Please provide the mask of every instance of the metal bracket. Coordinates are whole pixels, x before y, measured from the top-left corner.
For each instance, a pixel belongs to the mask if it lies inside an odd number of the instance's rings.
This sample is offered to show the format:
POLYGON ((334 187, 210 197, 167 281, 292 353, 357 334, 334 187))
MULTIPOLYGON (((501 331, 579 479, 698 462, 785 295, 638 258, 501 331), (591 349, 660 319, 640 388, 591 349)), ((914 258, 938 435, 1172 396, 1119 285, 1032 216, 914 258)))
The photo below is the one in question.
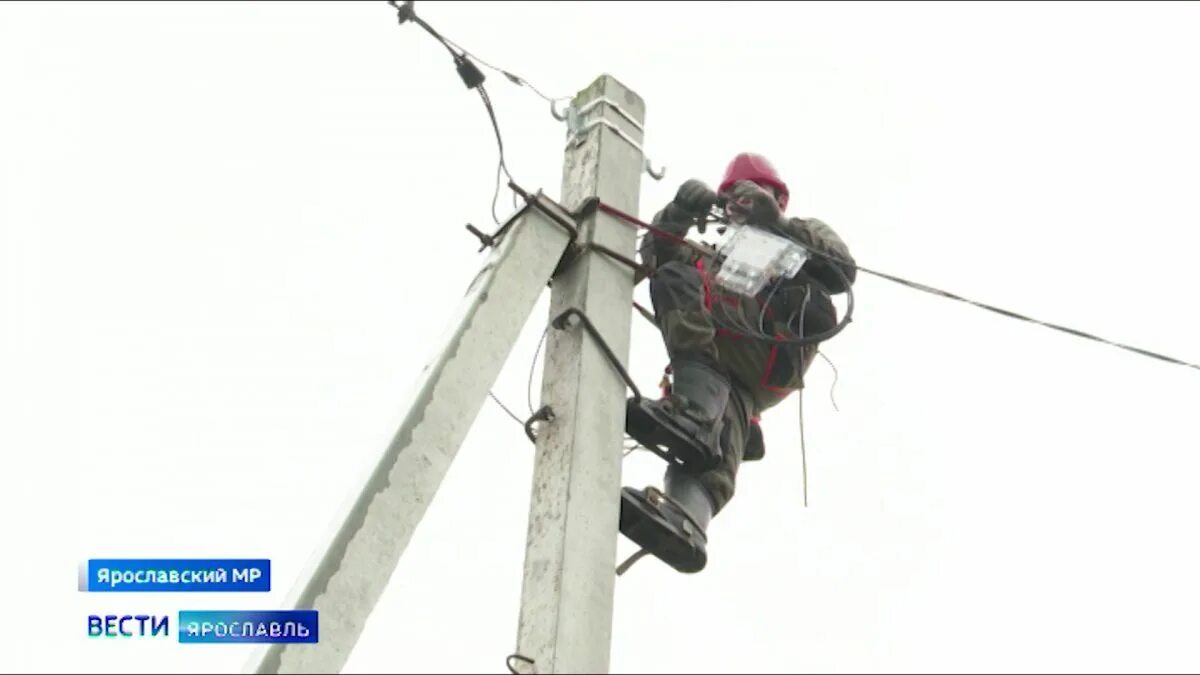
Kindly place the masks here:
POLYGON ((584 328, 597 343, 602 352, 632 392, 635 401, 641 401, 643 397, 638 387, 624 366, 587 315, 577 308, 571 307, 551 321, 551 326, 559 330, 565 330, 573 324, 571 318, 577 318, 584 328))
POLYGON ((551 113, 553 117, 559 121, 566 121, 567 119, 565 113, 560 113, 557 106, 558 100, 553 100, 550 102, 551 106, 551 113))
POLYGON ((506 665, 509 671, 513 675, 521 675, 521 673, 513 663, 518 661, 527 664, 530 668, 534 668, 535 664, 534 660, 520 654, 512 654, 506 658, 506 665))
POLYGON ((555 118, 566 122, 568 127, 568 138, 566 149, 579 145, 587 133, 597 126, 605 126, 637 150, 644 157, 643 166, 645 172, 657 181, 662 180, 666 172, 665 166, 655 170, 640 143, 634 139, 624 130, 610 120, 603 118, 591 120, 585 123, 583 119, 600 105, 607 105, 640 132, 644 134, 644 127, 616 102, 606 96, 596 99, 579 109, 569 104, 564 113, 559 113, 556 100, 551 102, 551 113, 555 118))
POLYGON ((643 548, 641 549, 629 557, 616 568, 616 576, 623 576, 632 566, 644 557, 650 554, 650 550, 643 548))
POLYGON ((618 103, 607 97, 601 97, 593 100, 578 111, 578 117, 584 117, 591 113, 594 109, 603 104, 608 106, 627 121, 639 131, 639 133, 644 133, 644 126, 639 122, 629 113, 621 107, 618 103))
POLYGON ((534 423, 540 421, 553 422, 555 418, 554 410, 548 405, 544 405, 529 418, 524 424, 525 432, 527 437, 531 442, 536 444, 537 438, 534 428, 534 423))

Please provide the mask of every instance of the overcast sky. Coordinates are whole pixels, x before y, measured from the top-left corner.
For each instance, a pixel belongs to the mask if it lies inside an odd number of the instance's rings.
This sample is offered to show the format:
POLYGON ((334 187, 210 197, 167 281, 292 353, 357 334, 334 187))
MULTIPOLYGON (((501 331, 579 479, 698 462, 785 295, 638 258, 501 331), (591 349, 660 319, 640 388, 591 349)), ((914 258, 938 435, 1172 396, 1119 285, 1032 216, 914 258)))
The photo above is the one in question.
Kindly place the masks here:
MULTIPOLYGON (((484 258, 463 224, 489 225, 497 149, 481 103, 459 80, 443 47, 381 2, 311 3, 4 3, 0 8, 0 387, 6 594, 22 612, 3 612, 3 671, 232 672, 242 669, 251 648, 144 641, 88 641, 85 614, 280 607, 333 515, 404 419, 403 403, 484 258), (86 595, 75 591, 75 566, 90 557, 270 557, 276 586, 268 596, 86 595)), ((1200 374, 860 275, 854 324, 824 348, 841 375, 817 361, 804 396, 811 507, 804 509, 796 397, 766 414, 767 459, 744 467, 736 498, 711 526, 709 568, 685 577, 648 558, 617 582, 612 651, 613 672, 1088 671, 1195 671, 1200 552, 1196 537, 1200 374)), ((646 151, 668 176, 642 180, 641 215, 648 218, 691 176, 715 183, 734 152, 765 152, 792 186, 791 215, 820 217, 840 232, 861 264, 1187 360, 1200 360, 1194 264, 1200 243, 1199 6, 1193 3, 417 3, 419 13, 450 38, 555 96, 572 93, 609 72, 646 99, 646 151)), ((533 451, 520 428, 489 400, 346 665, 346 672, 500 672, 515 646, 533 451)), ((565 130, 539 98, 493 74, 488 80, 516 181, 558 196, 565 130)), ((543 297, 494 390, 524 416, 529 365, 548 310, 543 297)), ((666 358, 655 329, 635 316, 630 367, 643 390, 656 385, 666 358)), ((656 483, 662 463, 638 454, 625 462, 625 485, 656 483)))

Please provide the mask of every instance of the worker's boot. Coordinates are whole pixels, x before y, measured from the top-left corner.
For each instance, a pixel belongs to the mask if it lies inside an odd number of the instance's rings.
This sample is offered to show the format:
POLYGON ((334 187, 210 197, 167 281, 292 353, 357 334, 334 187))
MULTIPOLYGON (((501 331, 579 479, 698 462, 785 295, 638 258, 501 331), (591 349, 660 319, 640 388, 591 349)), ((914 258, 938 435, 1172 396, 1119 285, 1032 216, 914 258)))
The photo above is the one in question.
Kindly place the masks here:
POLYGON ((688 471, 699 473, 716 467, 721 461, 720 440, 725 409, 729 401, 730 385, 728 378, 713 368, 697 361, 681 360, 672 366, 674 376, 670 395, 660 400, 636 399, 632 398, 627 402, 626 433, 640 444, 651 450, 657 449, 673 458, 688 471))
POLYGON ((715 510, 713 498, 695 475, 670 467, 665 478, 665 494, 652 487, 641 490, 623 488, 620 517, 620 532, 644 550, 682 573, 697 573, 705 568, 707 561, 707 529, 715 510))

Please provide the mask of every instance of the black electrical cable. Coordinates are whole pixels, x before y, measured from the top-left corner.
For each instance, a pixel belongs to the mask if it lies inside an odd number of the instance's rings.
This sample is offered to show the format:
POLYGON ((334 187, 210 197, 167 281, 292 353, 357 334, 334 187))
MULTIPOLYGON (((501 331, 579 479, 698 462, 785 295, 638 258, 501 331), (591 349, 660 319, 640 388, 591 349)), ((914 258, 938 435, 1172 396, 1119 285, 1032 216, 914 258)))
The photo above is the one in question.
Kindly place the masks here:
POLYGON ((524 421, 512 412, 493 392, 489 391, 489 395, 496 404, 511 418, 519 424, 524 425, 524 421))
MULTIPOLYGON (((510 183, 514 182, 506 162, 503 140, 493 105, 484 83, 486 78, 480 70, 474 65, 461 48, 456 53, 454 45, 429 24, 416 15, 411 1, 400 5, 394 0, 388 0, 388 4, 397 10, 400 25, 412 21, 420 26, 446 48, 453 60, 457 71, 465 86, 470 89, 476 89, 485 107, 496 138, 499 156, 494 193, 491 206, 493 219, 499 225, 500 221, 496 211, 501 185, 501 175, 506 176, 510 183)), ((489 396, 512 419, 524 427, 524 421, 514 414, 493 392, 489 391, 489 396)))
MULTIPOLYGON (((852 320, 855 303, 853 288, 842 266, 900 284, 910 288, 968 304, 1011 318, 1034 324, 1180 366, 1200 370, 1200 365, 1129 345, 1110 340, 1072 328, 1040 320, 892 275, 869 269, 816 250, 808 250, 810 255, 825 258, 846 289, 847 307, 844 317, 834 328, 815 335, 794 338, 769 336, 762 333, 737 327, 725 327, 735 334, 748 338, 802 346, 816 344, 830 339, 844 330, 852 320)), ((507 174, 512 184, 505 159, 502 138, 490 98, 483 86, 484 75, 468 57, 469 52, 448 40, 415 14, 412 0, 401 5, 394 0, 388 0, 388 4, 397 9, 399 24, 414 21, 432 35, 451 53, 460 76, 469 88, 478 88, 496 135, 500 156, 497 173, 497 184, 493 199, 493 218, 499 223, 495 210, 500 188, 499 180, 502 173, 507 174)), ((542 98, 552 102, 568 98, 551 99, 527 81, 511 72, 477 59, 515 84, 526 87, 542 98)), ((617 213, 627 221, 655 232, 654 228, 628 215, 617 213)), ((705 223, 718 222, 723 219, 707 219, 705 223)))
POLYGON ((456 52, 456 45, 442 35, 414 12, 412 1, 400 5, 394 0, 388 0, 388 4, 397 9, 400 24, 412 21, 420 26, 446 48, 455 63, 456 70, 467 88, 477 90, 486 110, 496 138, 499 155, 494 191, 491 208, 493 219, 498 226, 500 222, 496 209, 501 187, 501 175, 507 177, 510 183, 515 182, 507 166, 503 140, 492 101, 484 84, 486 77, 472 61, 460 46, 456 52))
POLYGON ((494 65, 467 50, 453 40, 446 38, 415 14, 414 2, 410 0, 401 5, 394 0, 387 0, 389 5, 397 10, 398 21, 401 25, 411 20, 415 22, 441 42, 451 53, 457 63, 461 58, 469 57, 482 64, 486 67, 502 75, 512 83, 529 89, 544 100, 553 103, 571 98, 570 96, 562 96, 554 98, 548 96, 526 79, 512 72, 494 65))
POLYGON ((500 220, 496 212, 497 204, 501 188, 501 174, 507 177, 509 182, 515 182, 507 166, 502 136, 490 97, 484 86, 480 84, 478 88, 491 122, 496 138, 499 154, 495 185, 491 208, 494 222, 500 226, 500 220))
POLYGON ((548 322, 542 333, 534 353, 530 366, 527 384, 527 403, 531 414, 534 414, 533 400, 533 396, 532 392, 537 362, 550 328, 550 324, 548 322))
POLYGON ((781 344, 804 346, 814 345, 828 340, 840 333, 850 324, 855 306, 854 291, 848 277, 838 264, 829 265, 841 279, 846 290, 847 302, 847 308, 845 314, 836 326, 828 330, 813 335, 796 337, 771 336, 759 331, 747 331, 734 326, 724 326, 725 329, 741 337, 763 341, 769 341, 781 344))
POLYGON ((527 88, 539 97, 547 102, 554 103, 565 100, 570 100, 570 96, 551 97, 542 92, 540 89, 524 78, 512 72, 492 64, 448 38, 445 38, 448 43, 459 50, 464 54, 486 67, 502 75, 515 85, 527 88))

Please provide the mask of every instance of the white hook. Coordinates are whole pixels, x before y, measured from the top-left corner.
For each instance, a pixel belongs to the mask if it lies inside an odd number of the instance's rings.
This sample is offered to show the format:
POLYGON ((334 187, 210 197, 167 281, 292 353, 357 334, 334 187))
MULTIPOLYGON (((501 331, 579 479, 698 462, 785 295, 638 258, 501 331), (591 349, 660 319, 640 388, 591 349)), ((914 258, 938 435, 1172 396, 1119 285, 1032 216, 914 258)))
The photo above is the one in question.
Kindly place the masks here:
POLYGON ((558 100, 551 100, 551 113, 553 117, 560 121, 567 121, 567 115, 559 112, 557 106, 558 100))
MULTIPOLYGON (((611 105, 631 123, 641 131, 641 125, 610 100, 605 98, 596 100, 581 110, 576 109, 573 105, 568 105, 565 112, 560 113, 557 107, 557 100, 551 100, 551 113, 558 120, 567 122, 569 139, 568 146, 577 142, 587 131, 598 125, 606 126, 640 152, 643 152, 641 145, 618 126, 609 120, 602 118, 583 124, 581 117, 600 103, 607 103, 611 105)), ((645 156, 643 166, 645 172, 656 181, 660 181, 665 177, 666 167, 662 167, 656 171, 653 167, 649 158, 645 156)))

